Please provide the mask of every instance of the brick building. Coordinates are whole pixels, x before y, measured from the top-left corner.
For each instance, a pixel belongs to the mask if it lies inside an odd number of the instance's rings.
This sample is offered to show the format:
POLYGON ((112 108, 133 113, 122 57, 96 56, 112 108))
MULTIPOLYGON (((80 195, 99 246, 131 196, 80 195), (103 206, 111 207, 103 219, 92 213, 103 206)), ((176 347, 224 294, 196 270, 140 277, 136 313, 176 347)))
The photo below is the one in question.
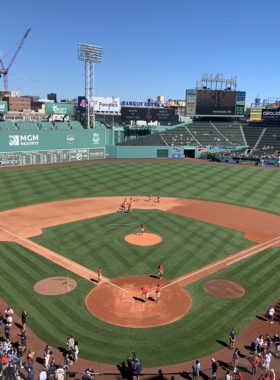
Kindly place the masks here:
POLYGON ((26 97, 2 97, 4 98, 0 98, 1 101, 6 101, 8 104, 8 109, 10 113, 12 111, 17 112, 21 112, 24 110, 31 110, 31 99, 26 97))

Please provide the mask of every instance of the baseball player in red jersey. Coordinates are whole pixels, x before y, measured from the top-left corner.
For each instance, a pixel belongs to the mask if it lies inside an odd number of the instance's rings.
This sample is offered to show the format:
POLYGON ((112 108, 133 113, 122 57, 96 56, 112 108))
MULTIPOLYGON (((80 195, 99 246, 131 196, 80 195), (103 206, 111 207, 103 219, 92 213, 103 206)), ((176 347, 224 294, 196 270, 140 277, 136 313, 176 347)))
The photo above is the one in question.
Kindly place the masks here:
POLYGON ((98 270, 98 283, 100 283, 102 276, 102 267, 100 266, 98 270))
POLYGON ((131 211, 131 204, 129 204, 128 207, 128 213, 132 212, 131 211))
POLYGON ((144 294, 145 298, 145 301, 144 302, 146 303, 149 297, 149 291, 143 287, 141 288, 142 292, 142 297, 144 294))
POLYGON ((157 284, 156 297, 156 302, 159 303, 160 301, 161 288, 160 284, 157 284))
POLYGON ((124 203, 122 203, 121 207, 122 213, 124 210, 124 203))
POLYGON ((158 276, 161 281, 163 274, 163 267, 164 266, 160 265, 158 267, 158 276))
POLYGON ((140 197, 138 193, 137 195, 137 203, 139 201, 139 197, 140 197))
POLYGON ((149 195, 149 201, 151 201, 152 194, 150 192, 149 195))
POLYGON ((131 205, 133 200, 131 195, 130 199, 130 203, 131 205))
POLYGON ((143 223, 140 228, 141 228, 142 233, 142 237, 144 234, 145 226, 143 223))

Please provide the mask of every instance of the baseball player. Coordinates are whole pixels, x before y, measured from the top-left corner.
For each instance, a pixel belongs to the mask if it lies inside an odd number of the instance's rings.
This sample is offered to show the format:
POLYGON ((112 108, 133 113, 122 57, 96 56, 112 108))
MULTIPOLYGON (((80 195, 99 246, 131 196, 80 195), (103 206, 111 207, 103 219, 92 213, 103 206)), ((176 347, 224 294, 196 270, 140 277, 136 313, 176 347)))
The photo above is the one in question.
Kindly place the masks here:
POLYGON ((122 203, 121 208, 122 213, 124 210, 124 203, 122 203))
POLYGON ((161 281, 163 274, 163 267, 164 266, 160 265, 158 267, 158 276, 161 281))
POLYGON ((140 227, 142 232, 142 237, 144 234, 145 226, 143 223, 140 227))
POLYGON ((158 194, 157 199, 158 199, 158 203, 160 203, 160 194, 158 194))
POLYGON ((98 270, 98 282, 99 284, 102 278, 102 267, 100 266, 98 270))
POLYGON ((152 194, 150 192, 149 195, 149 201, 151 201, 152 194))
POLYGON ((131 195, 130 199, 130 203, 131 205, 133 200, 131 195))
POLYGON ((160 284, 157 284, 156 297, 156 302, 159 303, 160 301, 161 288, 160 284))
POLYGON ((139 201, 139 197, 140 197, 138 193, 137 195, 137 203, 139 201))
POLYGON ((128 207, 128 212, 130 215, 131 209, 131 204, 129 204, 128 207))
POLYGON ((144 301, 146 304, 149 297, 149 291, 143 287, 141 288, 142 292, 142 296, 145 295, 145 301, 144 301))

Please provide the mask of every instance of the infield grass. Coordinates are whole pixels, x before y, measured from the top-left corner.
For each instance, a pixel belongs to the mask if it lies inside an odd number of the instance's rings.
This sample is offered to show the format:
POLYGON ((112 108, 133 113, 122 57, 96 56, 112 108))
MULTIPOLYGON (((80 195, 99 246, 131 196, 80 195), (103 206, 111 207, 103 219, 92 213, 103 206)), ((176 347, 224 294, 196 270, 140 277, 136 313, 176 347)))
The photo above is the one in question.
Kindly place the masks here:
POLYGON ((102 266, 104 276, 111 279, 118 277, 136 275, 157 275, 157 268, 161 263, 164 268, 164 277, 170 280, 186 274, 192 271, 250 247, 255 243, 244 238, 243 233, 186 217, 158 210, 142 210, 134 208, 132 214, 118 212, 111 214, 51 227, 43 229, 43 234, 29 239, 96 272, 99 266, 102 266), (158 244, 146 247, 129 244, 124 239, 125 235, 140 231, 141 223, 145 223, 146 230, 161 236, 163 241, 158 244))

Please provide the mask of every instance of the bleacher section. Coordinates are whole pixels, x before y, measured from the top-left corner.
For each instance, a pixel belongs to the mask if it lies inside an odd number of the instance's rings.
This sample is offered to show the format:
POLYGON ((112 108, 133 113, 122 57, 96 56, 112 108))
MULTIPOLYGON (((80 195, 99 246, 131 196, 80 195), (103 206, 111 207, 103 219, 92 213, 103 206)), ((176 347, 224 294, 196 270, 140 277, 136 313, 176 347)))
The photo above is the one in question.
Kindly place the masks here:
POLYGON ((51 124, 53 123, 42 121, 38 123, 40 129, 54 129, 53 125, 51 124))
MULTIPOLYGON (((179 127, 173 128, 172 130, 168 130, 161 133, 161 135, 164 140, 167 144, 168 145, 199 145, 197 142, 185 127, 186 126, 181 126, 179 127)), ((189 124, 188 127, 192 126, 192 124, 189 124)))
POLYGON ((201 144, 202 145, 213 145, 211 146, 217 145, 226 144, 232 145, 227 137, 226 138, 218 131, 217 131, 209 121, 197 121, 187 126, 192 133, 193 133, 201 144))
POLYGON ((79 121, 70 121, 69 124, 70 124, 70 128, 73 129, 83 129, 83 127, 79 121))
POLYGON ((3 120, 5 121, 0 121, 0 130, 15 130, 16 128, 14 124, 12 124, 14 123, 8 120, 3 120))
POLYGON ((251 149, 254 147, 261 134, 263 130, 263 127, 246 126, 242 126, 243 130, 247 144, 251 149))
POLYGON ((144 137, 137 139, 129 140, 125 142, 115 144, 117 145, 126 146, 166 146, 166 145, 159 133, 158 134, 154 134, 150 136, 144 137))
POLYGON ((242 145, 246 145, 246 143, 243 137, 241 130, 242 126, 228 122, 215 122, 217 121, 213 122, 213 123, 220 132, 227 137, 229 141, 231 141, 234 145, 238 145, 238 144, 242 145))
POLYGON ((62 130, 69 129, 69 125, 65 122, 57 122, 53 124, 55 129, 60 130, 62 130))
MULTIPOLYGON (((253 153, 255 155, 257 155, 261 157, 264 156, 276 153, 274 152, 280 150, 280 128, 278 127, 267 127, 262 137, 253 153)), ((264 128, 259 128, 262 129, 264 128)))
POLYGON ((34 130, 39 128, 37 126, 36 123, 32 122, 18 122, 17 124, 16 122, 17 128, 17 129, 22 130, 34 130))

